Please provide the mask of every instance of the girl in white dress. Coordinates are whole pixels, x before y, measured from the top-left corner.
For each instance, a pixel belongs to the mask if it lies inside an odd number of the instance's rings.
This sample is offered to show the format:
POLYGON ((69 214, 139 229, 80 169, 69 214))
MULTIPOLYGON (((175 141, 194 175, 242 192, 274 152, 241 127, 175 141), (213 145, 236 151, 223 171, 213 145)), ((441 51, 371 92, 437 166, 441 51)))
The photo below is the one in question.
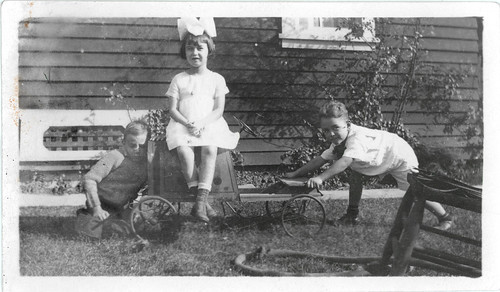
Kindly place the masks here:
POLYGON ((215 46, 211 37, 215 36, 215 27, 212 19, 181 18, 178 22, 179 33, 182 41, 181 52, 181 57, 187 60, 190 68, 174 77, 166 94, 169 99, 169 111, 171 119, 166 129, 167 143, 169 150, 176 149, 188 187, 197 197, 191 213, 196 218, 206 222, 216 214, 208 203, 208 195, 210 191, 214 174, 218 148, 233 149, 237 146, 240 134, 231 132, 223 116, 225 101, 225 96, 229 91, 223 77, 207 68, 207 58, 214 51, 215 46), (195 163, 195 150, 198 146, 201 150, 201 162, 198 170, 195 163))

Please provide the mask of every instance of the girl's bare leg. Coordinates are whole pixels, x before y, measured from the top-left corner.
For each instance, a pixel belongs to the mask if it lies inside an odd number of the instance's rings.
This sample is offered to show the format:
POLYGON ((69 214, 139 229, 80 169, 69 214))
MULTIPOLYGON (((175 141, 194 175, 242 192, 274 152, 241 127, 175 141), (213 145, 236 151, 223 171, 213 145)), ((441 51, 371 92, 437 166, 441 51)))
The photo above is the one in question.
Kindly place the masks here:
POLYGON ((187 146, 179 146, 177 149, 177 153, 180 161, 181 167, 182 172, 184 176, 188 186, 188 188, 195 187, 198 185, 198 175, 195 163, 195 157, 194 148, 187 146))
POLYGON ((198 187, 201 188, 206 189, 210 191, 214 175, 218 147, 214 146, 201 146, 201 163, 199 169, 199 180, 198 187))

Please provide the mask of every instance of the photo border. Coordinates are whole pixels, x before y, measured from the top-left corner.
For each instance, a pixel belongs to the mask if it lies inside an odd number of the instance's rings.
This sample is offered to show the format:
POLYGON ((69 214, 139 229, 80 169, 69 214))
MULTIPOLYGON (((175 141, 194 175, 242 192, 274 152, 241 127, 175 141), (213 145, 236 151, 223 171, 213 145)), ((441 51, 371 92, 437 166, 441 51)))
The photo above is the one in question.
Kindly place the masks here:
POLYGON ((223 291, 287 290, 292 291, 312 290, 317 291, 438 291, 469 290, 473 291, 499 289, 498 266, 500 257, 497 231, 500 220, 500 195, 498 195, 500 172, 494 162, 499 161, 498 152, 494 151, 500 130, 499 113, 500 106, 498 73, 500 28, 498 3, 489 2, 326 2, 115 2, 4 1, 2 7, 2 191, 2 256, 3 288, 7 291, 39 291, 44 287, 51 291, 135 291, 140 288, 148 290, 223 291), (483 276, 476 279, 461 277, 427 277, 355 278, 294 278, 240 277, 36 277, 19 276, 19 146, 17 120, 23 115, 18 105, 18 22, 24 19, 42 17, 170 17, 191 16, 236 17, 271 17, 325 15, 326 10, 330 17, 342 16, 357 17, 484 17, 483 47, 484 65, 484 130, 483 203, 482 224, 483 244, 482 248, 483 276))

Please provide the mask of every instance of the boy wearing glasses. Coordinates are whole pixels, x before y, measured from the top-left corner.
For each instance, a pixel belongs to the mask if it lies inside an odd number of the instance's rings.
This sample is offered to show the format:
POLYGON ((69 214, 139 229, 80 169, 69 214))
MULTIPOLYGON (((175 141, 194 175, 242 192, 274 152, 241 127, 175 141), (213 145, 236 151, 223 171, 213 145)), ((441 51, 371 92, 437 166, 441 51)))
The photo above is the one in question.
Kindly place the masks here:
POLYGON ((124 134, 123 146, 108 153, 94 165, 84 177, 84 186, 87 198, 86 205, 87 209, 81 209, 77 212, 87 213, 104 221, 111 213, 115 213, 120 216, 129 202, 137 197, 139 190, 147 183, 147 165, 146 148, 148 137, 148 127, 146 123, 142 121, 135 121, 127 124, 124 134))
MULTIPOLYGON (((390 174, 396 179, 399 189, 406 191, 409 186, 406 175, 418 166, 418 160, 411 146, 396 134, 385 131, 366 128, 352 124, 349 120, 347 109, 343 103, 332 101, 321 107, 319 112, 322 130, 331 146, 319 156, 313 159, 297 170, 286 174, 286 177, 291 178, 303 176, 319 168, 329 161, 333 162, 329 168, 317 176, 310 178, 307 182, 308 187, 314 188, 322 185, 324 181, 342 172, 349 167, 354 171, 350 179, 349 204, 346 214, 337 220, 340 224, 354 225, 359 223, 359 205, 362 193, 362 187, 361 174, 371 176, 383 176, 390 174)), ((439 222, 433 227, 443 230, 449 229, 452 224, 452 218, 439 203, 426 201, 426 208, 436 216, 439 222)))

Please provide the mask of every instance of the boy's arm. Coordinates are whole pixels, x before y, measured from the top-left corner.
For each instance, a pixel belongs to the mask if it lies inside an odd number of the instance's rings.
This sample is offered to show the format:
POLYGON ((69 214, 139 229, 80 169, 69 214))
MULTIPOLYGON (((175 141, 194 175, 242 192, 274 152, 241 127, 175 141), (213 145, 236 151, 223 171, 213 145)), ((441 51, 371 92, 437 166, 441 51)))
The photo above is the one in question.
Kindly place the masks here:
POLYGON ((120 157, 119 153, 115 152, 111 152, 106 155, 94 165, 91 169, 84 177, 84 182, 83 182, 86 193, 87 200, 88 204, 91 209, 92 214, 102 220, 103 220, 110 215, 101 208, 101 204, 98 195, 98 191, 97 184, 102 181, 105 177, 123 161, 123 157, 120 157))
POLYGON ((334 162, 331 167, 319 175, 310 179, 307 183, 308 187, 314 188, 319 187, 323 184, 324 181, 342 172, 348 167, 349 167, 353 160, 352 158, 344 156, 334 162))
POLYGON ((328 161, 326 160, 320 156, 317 156, 304 165, 298 169, 292 172, 287 173, 286 172, 285 177, 290 178, 300 177, 305 175, 312 171, 319 169, 322 166, 328 161))

